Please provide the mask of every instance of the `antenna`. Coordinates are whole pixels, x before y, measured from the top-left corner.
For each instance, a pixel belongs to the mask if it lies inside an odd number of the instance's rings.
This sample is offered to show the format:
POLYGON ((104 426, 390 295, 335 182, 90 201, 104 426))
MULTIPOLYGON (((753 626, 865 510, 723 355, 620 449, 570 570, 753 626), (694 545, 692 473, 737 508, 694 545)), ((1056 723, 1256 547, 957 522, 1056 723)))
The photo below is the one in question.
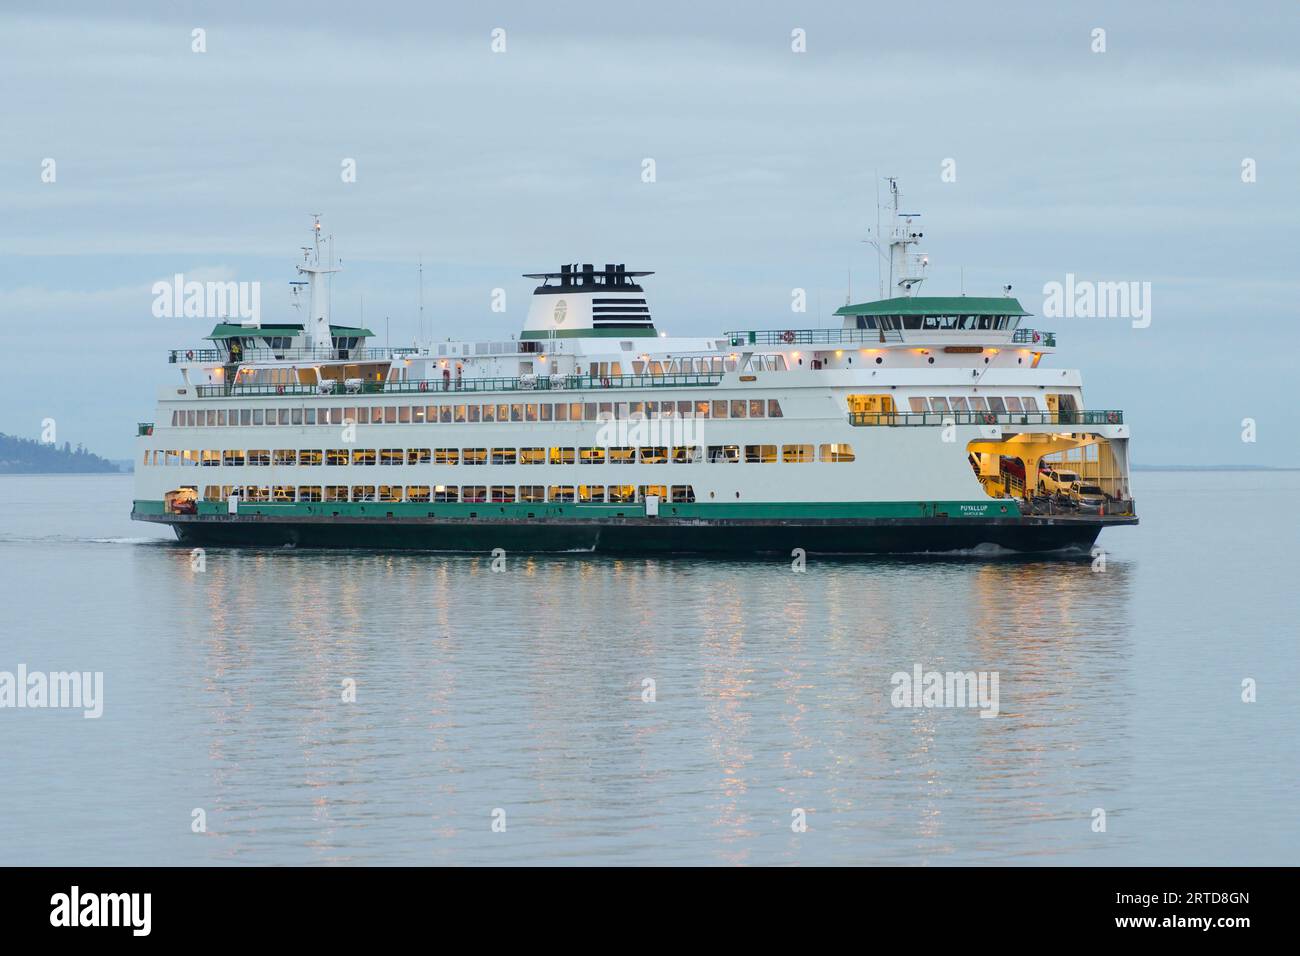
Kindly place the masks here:
POLYGON ((422 254, 418 259, 419 292, 418 303, 418 328, 421 339, 426 339, 424 327, 423 283, 422 254))
POLYGON ((881 263, 885 256, 885 252, 879 241, 880 233, 880 192, 879 188, 880 178, 877 170, 876 177, 876 229, 874 237, 863 241, 874 248, 877 253, 876 259, 878 282, 878 299, 885 299, 885 294, 883 267, 881 263))
POLYGON ((879 290, 879 299, 885 299, 884 291, 883 272, 880 262, 880 257, 884 254, 879 245, 880 227, 880 179, 877 169, 875 178, 876 194, 876 248, 878 253, 877 262, 877 266, 879 290))

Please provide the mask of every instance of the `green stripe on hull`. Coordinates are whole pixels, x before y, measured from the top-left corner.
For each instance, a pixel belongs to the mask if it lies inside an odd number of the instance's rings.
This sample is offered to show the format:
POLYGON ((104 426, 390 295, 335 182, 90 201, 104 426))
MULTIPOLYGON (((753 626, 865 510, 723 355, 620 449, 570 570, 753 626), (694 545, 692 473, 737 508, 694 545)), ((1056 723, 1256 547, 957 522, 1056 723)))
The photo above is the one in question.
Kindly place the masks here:
MULTIPOLYGON (((989 500, 981 501, 909 502, 730 502, 660 503, 660 516, 688 519, 739 519, 780 521, 805 519, 940 518, 1018 518, 1022 513, 1014 500, 989 500)), ((238 514, 282 517, 417 518, 498 518, 512 520, 535 518, 560 519, 570 518, 587 519, 643 517, 646 512, 642 503, 606 504, 554 503, 443 503, 433 502, 301 503, 248 503, 239 505, 238 514)), ((133 515, 165 515, 162 501, 135 500, 133 515)), ((225 502, 198 502, 199 515, 226 515, 229 509, 225 502)))

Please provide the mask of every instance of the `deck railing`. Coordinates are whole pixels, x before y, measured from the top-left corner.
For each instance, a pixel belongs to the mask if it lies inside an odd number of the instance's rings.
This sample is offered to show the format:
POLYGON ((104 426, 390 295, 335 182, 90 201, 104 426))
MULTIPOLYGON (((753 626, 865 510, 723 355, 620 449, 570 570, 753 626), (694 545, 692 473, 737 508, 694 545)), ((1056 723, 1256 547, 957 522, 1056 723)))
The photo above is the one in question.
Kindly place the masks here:
MULTIPOLYGON (((350 361, 354 362, 397 359, 406 357, 419 350, 412 347, 398 348, 363 348, 341 349, 329 347, 313 348, 293 348, 277 349, 258 347, 243 350, 236 362, 264 362, 285 361, 306 363, 325 361, 350 361)), ((229 351, 219 348, 200 348, 196 349, 174 349, 169 351, 169 363, 174 364, 183 362, 210 363, 214 362, 226 364, 230 361, 229 351)))
POLYGON ((1016 344, 1036 344, 1048 347, 1056 347, 1055 332, 1023 328, 1019 328, 1013 333, 1012 342, 1016 344))
POLYGON ((1049 412, 998 412, 988 411, 904 413, 849 413, 849 424, 856 426, 911 426, 978 425, 1057 425, 1061 426, 1123 424, 1123 412, 1119 410, 1081 410, 1049 412))
POLYGON ((897 330, 863 329, 793 329, 789 330, 744 330, 725 333, 732 347, 740 347, 746 345, 789 345, 802 344, 806 345, 867 344, 903 341, 902 333, 897 330))
POLYGON ((230 384, 197 386, 198 397, 309 396, 315 397, 384 394, 437 394, 530 391, 591 391, 595 390, 719 385, 723 377, 721 373, 704 374, 630 375, 602 377, 571 375, 524 377, 450 378, 400 382, 388 381, 360 381, 349 385, 339 382, 329 382, 320 384, 230 384))

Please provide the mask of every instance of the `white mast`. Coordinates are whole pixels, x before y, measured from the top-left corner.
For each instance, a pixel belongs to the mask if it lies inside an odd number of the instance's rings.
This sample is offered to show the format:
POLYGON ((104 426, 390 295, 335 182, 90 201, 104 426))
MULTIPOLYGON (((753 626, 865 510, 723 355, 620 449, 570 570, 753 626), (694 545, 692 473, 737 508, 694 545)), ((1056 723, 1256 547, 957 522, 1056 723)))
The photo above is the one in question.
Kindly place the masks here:
POLYGON ((890 243, 890 291, 908 297, 925 278, 925 271, 928 266, 928 254, 909 252, 909 247, 918 243, 923 236, 914 220, 920 218, 919 214, 899 213, 899 193, 896 179, 890 176, 889 180, 892 199, 892 229, 890 243))
POLYGON ((309 290, 309 315, 304 323, 305 343, 306 348, 331 348, 333 343, 330 328, 330 305, 328 289, 328 275, 341 271, 341 267, 322 265, 320 251, 320 214, 313 214, 313 246, 304 250, 304 264, 297 265, 297 271, 308 276, 309 290))

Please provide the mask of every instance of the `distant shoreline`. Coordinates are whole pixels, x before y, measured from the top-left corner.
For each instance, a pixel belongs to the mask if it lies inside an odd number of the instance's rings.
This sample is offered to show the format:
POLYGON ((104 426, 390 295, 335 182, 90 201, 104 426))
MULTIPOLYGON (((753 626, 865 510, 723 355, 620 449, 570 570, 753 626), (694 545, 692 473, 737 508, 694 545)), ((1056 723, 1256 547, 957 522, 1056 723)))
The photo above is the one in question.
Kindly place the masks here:
POLYGON ((131 476, 133 472, 118 470, 116 471, 60 471, 56 472, 44 471, 0 471, 0 478, 11 477, 80 477, 103 476, 131 476))

